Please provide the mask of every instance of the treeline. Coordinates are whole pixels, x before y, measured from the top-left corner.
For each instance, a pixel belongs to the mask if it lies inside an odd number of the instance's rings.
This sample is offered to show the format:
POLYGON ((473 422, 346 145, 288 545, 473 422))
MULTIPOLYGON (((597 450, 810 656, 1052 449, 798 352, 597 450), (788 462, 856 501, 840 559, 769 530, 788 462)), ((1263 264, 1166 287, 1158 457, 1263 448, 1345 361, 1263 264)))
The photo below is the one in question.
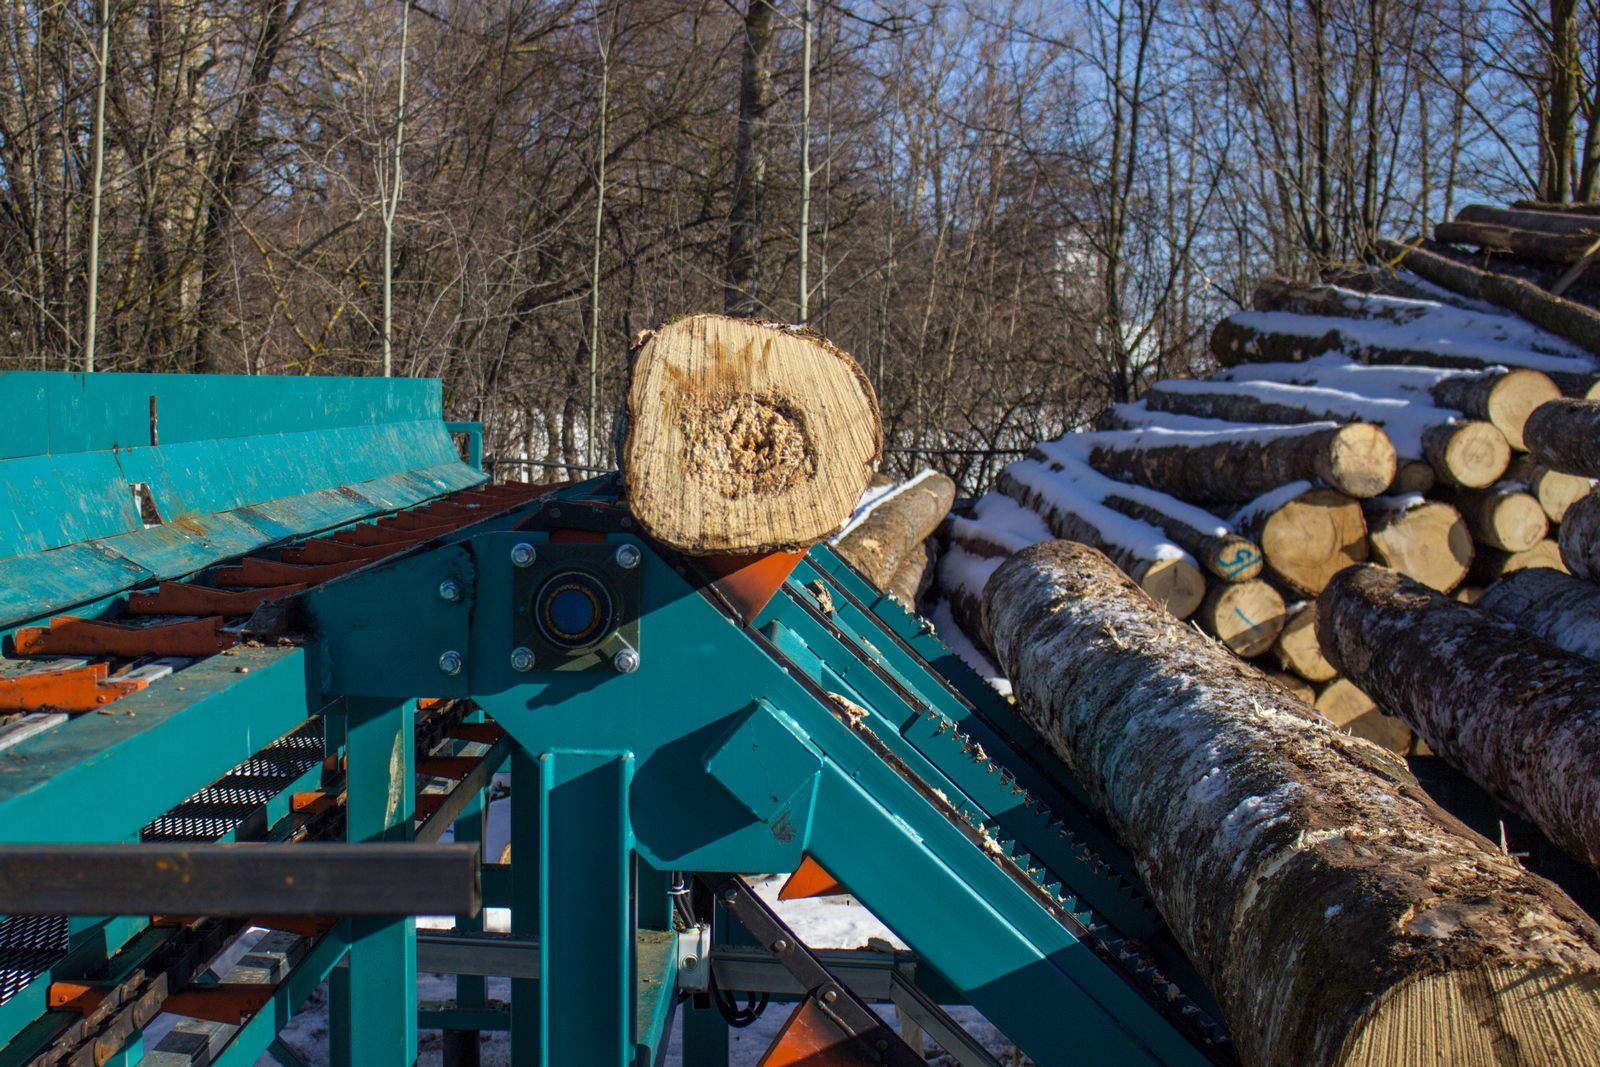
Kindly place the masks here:
POLYGON ((686 311, 729 309, 787 321, 799 318, 803 262, 806 320, 855 354, 879 390, 890 448, 954 450, 945 454, 892 453, 901 472, 931 460, 972 489, 1008 457, 983 454, 1060 435, 1102 407, 1204 360, 1204 331, 1269 269, 1297 274, 1369 256, 1379 235, 1406 236, 1470 199, 1594 197, 1600 151, 1595 4, 1560 0, 1543 9, 1506 0, 1090 0, 1065 4, 875 0, 17 0, 0 18, 0 367, 109 370, 441 375, 452 415, 485 421, 494 455, 604 465, 630 337, 686 311))

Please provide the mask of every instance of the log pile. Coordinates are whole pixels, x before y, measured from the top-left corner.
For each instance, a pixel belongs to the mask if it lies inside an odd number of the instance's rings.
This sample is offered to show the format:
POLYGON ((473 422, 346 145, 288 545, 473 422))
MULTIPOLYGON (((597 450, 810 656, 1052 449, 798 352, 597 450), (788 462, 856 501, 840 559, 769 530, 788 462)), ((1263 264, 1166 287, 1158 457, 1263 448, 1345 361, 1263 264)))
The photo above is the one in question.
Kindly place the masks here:
POLYGON ((946 517, 955 499, 956 486, 948 476, 928 469, 902 484, 883 487, 879 493, 869 492, 844 531, 832 540, 835 552, 874 585, 913 611, 933 580, 937 549, 931 537, 946 517))
POLYGON ((950 554, 938 586, 957 624, 970 631, 982 584, 999 559, 1048 536, 1099 548, 1156 601, 1282 679, 1343 727, 1398 752, 1422 751, 1413 731, 1353 678, 1343 677, 1320 651, 1316 601, 1337 574, 1356 563, 1379 563, 1439 592, 1470 603, 1491 583, 1534 566, 1600 575, 1600 498, 1585 500, 1600 469, 1600 402, 1581 399, 1600 382, 1600 359, 1580 345, 1468 296, 1451 296, 1416 276, 1390 271, 1388 283, 1356 287, 1268 280, 1257 289, 1251 309, 1226 318, 1211 335, 1212 353, 1223 367, 1207 379, 1158 381, 1138 403, 1117 405, 1098 416, 1094 430, 1043 443, 1001 473, 987 497, 944 530, 950 554))

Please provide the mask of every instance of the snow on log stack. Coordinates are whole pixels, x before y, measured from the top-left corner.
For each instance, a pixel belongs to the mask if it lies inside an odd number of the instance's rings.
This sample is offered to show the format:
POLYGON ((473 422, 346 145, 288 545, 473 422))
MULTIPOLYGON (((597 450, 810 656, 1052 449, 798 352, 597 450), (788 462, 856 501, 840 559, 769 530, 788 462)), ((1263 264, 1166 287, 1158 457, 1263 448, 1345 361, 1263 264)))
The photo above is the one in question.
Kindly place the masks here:
POLYGON ((937 553, 931 537, 949 513, 957 489, 949 476, 927 469, 903 483, 869 489, 844 529, 831 541, 835 552, 867 580, 902 603, 909 610, 914 610, 932 581, 937 553))
POLYGON ((1415 729, 1325 656, 1316 603, 1337 574, 1356 564, 1377 563, 1438 592, 1471 603, 1492 583, 1534 567, 1600 577, 1600 495, 1587 495, 1600 470, 1600 400, 1600 335, 1551 325, 1585 321, 1581 313, 1545 314, 1546 329, 1510 313, 1478 284, 1466 294, 1448 291, 1448 270, 1429 277, 1386 269, 1348 276, 1339 284, 1263 283, 1250 308, 1219 323, 1210 342, 1221 369, 1205 380, 1158 381, 1138 403, 1115 405, 1097 418, 1096 429, 1044 443, 1000 473, 990 493, 944 529, 950 553, 941 567, 937 590, 966 634, 979 633, 982 585, 1002 559, 1048 536, 1097 547, 1160 604, 1265 669, 1281 672, 1341 727, 1399 752, 1416 750, 1415 729))

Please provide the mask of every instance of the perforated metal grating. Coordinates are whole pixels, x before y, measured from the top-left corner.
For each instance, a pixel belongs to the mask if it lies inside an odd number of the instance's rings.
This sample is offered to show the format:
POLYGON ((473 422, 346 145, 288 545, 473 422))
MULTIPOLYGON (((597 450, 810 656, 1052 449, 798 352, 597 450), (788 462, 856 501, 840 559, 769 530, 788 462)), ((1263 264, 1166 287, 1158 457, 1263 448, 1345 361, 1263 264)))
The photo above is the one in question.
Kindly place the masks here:
POLYGON ((321 762, 324 750, 321 720, 311 720, 237 766, 227 774, 142 829, 142 840, 216 840, 235 829, 301 776, 321 762))
POLYGON ((50 967, 66 953, 68 946, 68 918, 61 916, 16 916, 0 922, 0 1004, 10 998, 50 967))

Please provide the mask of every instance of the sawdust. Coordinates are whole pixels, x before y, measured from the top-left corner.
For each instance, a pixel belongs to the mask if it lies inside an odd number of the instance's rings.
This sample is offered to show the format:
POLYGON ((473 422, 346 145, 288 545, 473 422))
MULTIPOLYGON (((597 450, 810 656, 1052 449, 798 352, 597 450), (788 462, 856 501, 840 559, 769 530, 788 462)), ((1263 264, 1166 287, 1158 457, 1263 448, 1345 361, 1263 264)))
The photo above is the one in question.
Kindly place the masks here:
POLYGON ((770 394, 745 393, 685 409, 681 415, 685 474, 728 499, 779 494, 816 475, 818 453, 806 426, 804 413, 787 400, 770 394))

